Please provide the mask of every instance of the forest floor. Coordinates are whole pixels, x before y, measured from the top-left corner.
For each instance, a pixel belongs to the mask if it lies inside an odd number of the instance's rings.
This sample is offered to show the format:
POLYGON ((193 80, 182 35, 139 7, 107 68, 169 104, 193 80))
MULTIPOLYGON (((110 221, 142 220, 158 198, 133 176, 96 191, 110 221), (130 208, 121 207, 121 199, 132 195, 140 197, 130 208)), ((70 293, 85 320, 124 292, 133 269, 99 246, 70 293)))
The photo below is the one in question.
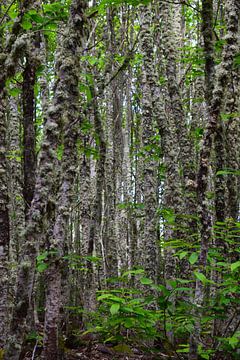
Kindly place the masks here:
MULTIPOLYGON (((127 352, 116 351, 115 349, 101 344, 95 344, 91 347, 87 346, 84 346, 77 349, 68 349, 66 350, 64 359, 67 360, 159 360, 176 359, 180 358, 173 355, 165 354, 159 351, 149 351, 149 353, 136 348, 132 348, 127 352)), ((33 360, 31 359, 39 360, 41 355, 37 350, 34 356, 33 351, 26 351, 24 355, 20 358, 23 360, 33 360)))
POLYGON ((67 360, 78 360, 76 359, 83 360, 124 360, 159 360, 174 359, 174 357, 158 352, 152 354, 148 354, 144 353, 137 349, 132 349, 131 352, 126 354, 115 351, 102 345, 98 344, 93 347, 92 349, 84 348, 69 351, 67 356, 67 360))

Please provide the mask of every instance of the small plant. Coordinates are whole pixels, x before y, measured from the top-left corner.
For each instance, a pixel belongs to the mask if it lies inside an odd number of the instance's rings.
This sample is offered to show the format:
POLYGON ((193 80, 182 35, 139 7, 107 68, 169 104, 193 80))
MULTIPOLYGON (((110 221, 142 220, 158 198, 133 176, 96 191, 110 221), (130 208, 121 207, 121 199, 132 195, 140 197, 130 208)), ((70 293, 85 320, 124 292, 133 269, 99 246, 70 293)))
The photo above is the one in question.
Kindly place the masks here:
MULTIPOLYGON (((153 310, 151 307, 155 300, 152 296, 141 296, 141 291, 135 288, 122 287, 117 289, 108 289, 100 291, 99 290, 97 299, 99 303, 99 307, 97 312, 98 316, 95 317, 95 321, 87 331, 88 332, 95 332, 99 334, 103 341, 117 344, 126 342, 129 343, 141 341, 149 339, 153 340, 158 337, 157 324, 160 317, 160 311, 153 310)), ((118 282, 128 282, 128 277, 143 274, 143 269, 130 271, 126 272, 118 278, 118 282)), ((151 280, 140 276, 140 282, 151 284, 151 280)))

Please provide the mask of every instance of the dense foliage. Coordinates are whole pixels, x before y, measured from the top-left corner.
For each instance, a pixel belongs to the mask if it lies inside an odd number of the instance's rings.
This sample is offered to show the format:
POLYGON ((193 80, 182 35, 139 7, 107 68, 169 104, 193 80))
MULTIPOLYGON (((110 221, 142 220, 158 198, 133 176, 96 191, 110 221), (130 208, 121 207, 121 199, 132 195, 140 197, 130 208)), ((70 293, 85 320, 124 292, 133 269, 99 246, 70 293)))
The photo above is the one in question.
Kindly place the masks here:
POLYGON ((86 344, 91 359, 91 344, 104 343, 114 356, 133 357, 135 348, 153 358, 200 359, 225 360, 239 358, 240 350, 239 246, 240 230, 239 214, 240 136, 239 116, 240 46, 239 17, 239 0, 190 0, 184 1, 160 0, 58 0, 3 0, 0 5, 0 307, 0 359, 15 360, 26 358, 30 348, 31 359, 59 360, 70 356, 70 348, 80 348, 86 344))

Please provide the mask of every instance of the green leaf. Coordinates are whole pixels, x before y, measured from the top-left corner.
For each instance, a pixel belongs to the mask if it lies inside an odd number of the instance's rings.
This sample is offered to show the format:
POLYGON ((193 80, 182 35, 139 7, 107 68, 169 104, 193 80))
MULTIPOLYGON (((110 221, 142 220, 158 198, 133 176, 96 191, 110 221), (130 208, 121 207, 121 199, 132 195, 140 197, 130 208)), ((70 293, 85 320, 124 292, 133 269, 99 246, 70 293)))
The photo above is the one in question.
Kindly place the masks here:
POLYGON ((176 288, 175 291, 192 291, 192 289, 187 287, 178 287, 180 288, 176 288))
POLYGON ((96 263, 100 262, 101 260, 101 258, 94 256, 83 256, 83 258, 91 262, 96 263))
POLYGON ((35 83, 34 86, 34 93, 35 97, 37 97, 40 91, 40 87, 38 83, 35 83))
POLYGON ((28 16, 24 15, 24 16, 21 23, 21 27, 25 30, 30 30, 32 28, 32 24, 28 16))
POLYGON ((201 353, 201 357, 206 360, 209 360, 209 354, 205 353, 201 353))
POLYGON ((40 262, 46 259, 48 255, 48 252, 45 252, 37 256, 37 261, 40 262))
POLYGON ((21 89, 15 87, 15 88, 10 89, 8 90, 9 94, 10 95, 14 97, 19 96, 17 95, 21 94, 21 89))
POLYGON ((12 6, 8 11, 8 16, 13 20, 17 18, 18 14, 18 13, 15 7, 12 6))
POLYGON ((130 328, 134 327, 134 323, 135 323, 133 318, 126 317, 128 318, 124 319, 124 326, 128 329, 132 329, 130 328))
POLYGON ((240 267, 240 261, 238 261, 236 262, 231 264, 231 270, 232 272, 236 270, 236 269, 240 267))
POLYGON ((45 263, 40 263, 37 267, 37 271, 40 272, 40 273, 45 271, 48 267, 49 266, 45 263))
POLYGON ((172 279, 168 280, 165 282, 169 285, 170 285, 171 288, 174 289, 177 287, 177 281, 172 279))
POLYGON ((233 349, 236 348, 237 344, 238 346, 239 340, 236 336, 231 336, 233 337, 229 338, 229 343, 233 349))
POLYGON ((98 297, 97 298, 98 301, 111 298, 112 296, 112 294, 105 294, 101 295, 98 297))
POLYGON ((62 158, 64 150, 64 144, 60 144, 58 147, 56 153, 57 151, 57 158, 60 162, 62 159, 62 158))
POLYGON ((114 305, 113 303, 110 309, 110 313, 113 315, 117 314, 118 313, 120 308, 120 304, 119 303, 115 303, 114 305))
POLYGON ((181 349, 177 349, 176 352, 179 353, 189 353, 189 346, 185 345, 187 346, 181 349))
POLYGON ((191 254, 189 258, 189 261, 191 265, 193 265, 197 262, 198 258, 198 254, 195 252, 191 254))
POLYGON ((234 67, 240 67, 240 53, 238 53, 235 55, 234 62, 234 67))
POLYGON ((181 260, 189 253, 186 251, 182 251, 184 252, 180 252, 179 255, 179 259, 181 260))
POLYGON ((141 284, 145 285, 149 285, 153 283, 154 282, 150 279, 148 278, 144 278, 144 277, 140 279, 141 284))
POLYGON ((44 12, 55 13, 61 13, 59 12, 64 11, 64 5, 59 2, 53 2, 55 3, 47 4, 43 5, 44 12))
POLYGON ((88 59, 88 61, 91 66, 95 65, 98 61, 98 58, 93 56, 89 56, 88 59))
POLYGON ((199 280, 204 284, 208 283, 209 281, 203 273, 198 272, 194 272, 195 275, 198 280, 199 280))
POLYGON ((221 175, 240 175, 240 170, 230 169, 225 169, 217 171, 216 175, 218 176, 221 175))
POLYGON ((104 294, 98 297, 97 299, 98 301, 108 299, 111 301, 115 301, 117 303, 124 303, 124 299, 123 299, 112 294, 111 294, 107 293, 109 294, 104 294))
POLYGON ((151 286, 153 289, 163 293, 164 296, 168 296, 170 294, 170 290, 168 290, 165 286, 160 284, 161 285, 153 285, 151 286))
POLYGON ((31 19, 36 23, 39 24, 44 23, 44 19, 41 15, 33 13, 34 14, 30 14, 31 19))
POLYGON ((125 277, 129 275, 134 275, 143 274, 144 272, 144 270, 142 269, 138 269, 136 270, 131 270, 124 272, 122 276, 125 277))

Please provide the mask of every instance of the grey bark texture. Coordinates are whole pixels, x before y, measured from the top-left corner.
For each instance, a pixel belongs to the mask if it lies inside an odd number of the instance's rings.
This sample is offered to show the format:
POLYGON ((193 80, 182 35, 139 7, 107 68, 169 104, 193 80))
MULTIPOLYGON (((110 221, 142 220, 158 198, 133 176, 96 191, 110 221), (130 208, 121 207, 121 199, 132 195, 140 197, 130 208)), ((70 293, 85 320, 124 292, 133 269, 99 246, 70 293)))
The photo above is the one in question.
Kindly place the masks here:
POLYGON ((144 209, 144 219, 143 248, 146 252, 144 263, 144 266, 148 277, 155 281, 157 277, 157 245, 158 241, 157 234, 157 222, 156 218, 157 200, 157 180, 156 161, 154 157, 154 145, 153 147, 156 124, 156 119, 153 104, 153 98, 156 85, 153 59, 153 40, 151 32, 152 14, 150 5, 141 8, 141 29, 140 38, 141 48, 143 55, 142 82, 142 124, 143 128, 142 137, 142 141, 144 157, 143 162, 143 187, 144 209))
MULTIPOLYGON (((48 111, 44 137, 41 150, 37 174, 34 196, 29 213, 25 234, 25 246, 23 252, 23 256, 18 274, 18 279, 16 299, 7 348, 4 355, 6 359, 18 359, 24 335, 26 330, 25 326, 25 322, 29 306, 32 300, 32 293, 34 285, 34 273, 35 263, 39 245, 38 241, 43 230, 43 226, 45 218, 49 209, 55 206, 52 197, 52 191, 54 187, 54 179, 56 175, 55 169, 57 162, 56 154, 63 126, 67 122, 73 119, 67 117, 67 111, 72 100, 77 97, 78 92, 77 88, 78 84, 78 50, 81 45, 83 26, 84 28, 83 10, 86 6, 80 1, 73 1, 71 8, 69 23, 65 35, 63 45, 59 50, 57 54, 56 69, 58 76, 55 84, 53 101, 48 111)), ((59 276, 58 270, 55 274, 59 276)))
POLYGON ((3 348, 6 344, 7 335, 8 315, 8 295, 9 273, 8 266, 9 256, 10 234, 10 225, 8 203, 9 200, 8 195, 8 179, 7 172, 6 149, 7 151, 6 142, 6 98, 4 93, 1 93, 0 96, 0 290, 1 294, 0 301, 0 348, 3 348))
MULTIPOLYGON (((201 244, 199 260, 199 267, 203 273, 204 271, 207 259, 208 248, 211 241, 212 233, 212 221, 208 206, 207 192, 208 186, 209 164, 213 143, 213 137, 216 133, 219 122, 219 118, 227 83, 233 66, 233 60, 238 50, 238 6, 237 1, 233 0, 226 1, 225 7, 227 30, 225 38, 226 43, 223 49, 222 61, 218 66, 216 70, 216 75, 212 98, 208 113, 208 123, 205 132, 200 154, 200 164, 197 179, 198 189, 197 187, 199 208, 199 214, 201 225, 200 231, 201 235, 201 244)), ((197 351, 197 347, 199 343, 200 331, 200 324, 196 322, 194 331, 191 336, 189 360, 193 360, 198 358, 197 351)), ((204 300, 204 284, 198 279, 196 280, 195 297, 195 305, 202 307, 204 300)))

